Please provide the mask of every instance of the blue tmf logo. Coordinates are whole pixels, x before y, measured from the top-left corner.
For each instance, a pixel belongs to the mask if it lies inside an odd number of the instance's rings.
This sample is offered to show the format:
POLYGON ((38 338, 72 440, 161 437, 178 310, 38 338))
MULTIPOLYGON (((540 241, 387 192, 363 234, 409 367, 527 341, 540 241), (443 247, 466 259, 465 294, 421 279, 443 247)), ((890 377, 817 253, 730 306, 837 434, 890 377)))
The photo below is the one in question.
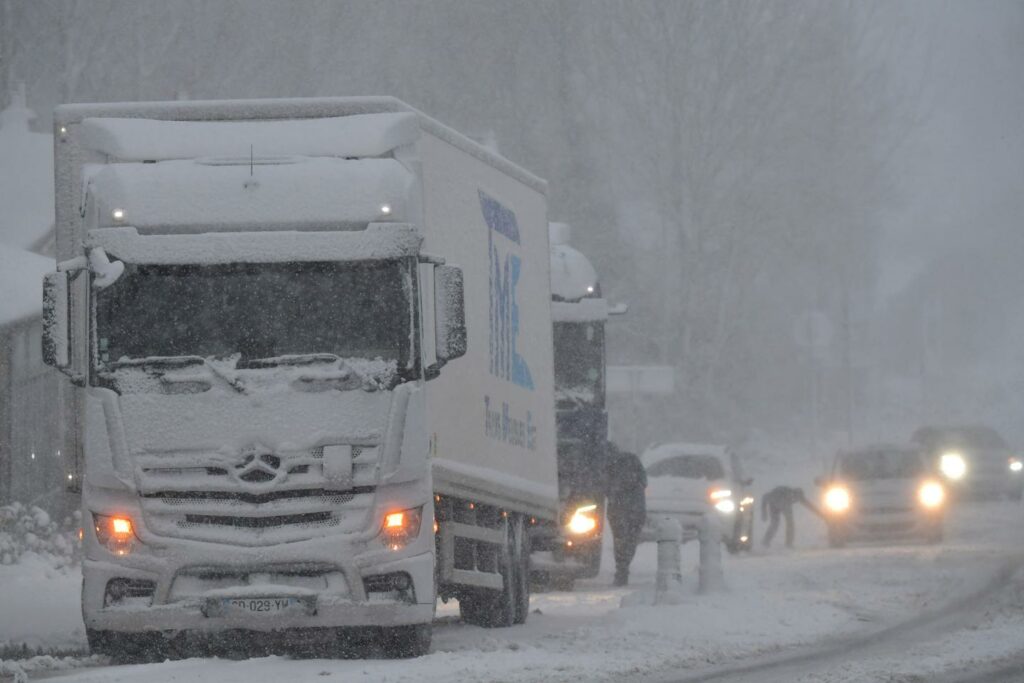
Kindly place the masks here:
POLYGON ((505 379, 530 390, 535 389, 528 363, 518 353, 517 344, 520 328, 519 308, 517 302, 517 288, 521 273, 521 258, 510 251, 512 244, 520 245, 520 235, 515 213, 481 190, 479 196, 483 215, 488 227, 488 235, 490 282, 490 372, 494 375, 505 379))

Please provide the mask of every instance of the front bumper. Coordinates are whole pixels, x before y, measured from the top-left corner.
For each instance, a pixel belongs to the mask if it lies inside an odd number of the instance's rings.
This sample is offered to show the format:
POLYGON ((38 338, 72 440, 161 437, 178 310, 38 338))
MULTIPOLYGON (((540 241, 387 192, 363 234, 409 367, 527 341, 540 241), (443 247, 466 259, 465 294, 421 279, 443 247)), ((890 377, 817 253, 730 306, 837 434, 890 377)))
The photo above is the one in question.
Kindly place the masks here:
POLYGON ((940 512, 933 513, 916 510, 871 513, 855 512, 843 517, 834 517, 829 520, 829 524, 833 531, 846 540, 870 540, 892 538, 933 537, 941 533, 944 522, 944 515, 940 512))
POLYGON ((376 535, 354 534, 327 535, 296 542, 249 547, 152 537, 142 532, 143 539, 127 556, 115 556, 100 544, 88 526, 84 544, 82 608, 85 625, 90 630, 140 633, 190 631, 210 633, 240 629, 265 632, 286 629, 429 624, 435 612, 434 541, 430 522, 424 522, 417 538, 399 550, 388 549, 376 535), (241 612, 224 608, 225 599, 290 598, 290 608, 268 613, 241 612), (400 576, 404 588, 392 590, 387 578, 400 576), (126 586, 128 595, 114 596, 112 586, 126 586))

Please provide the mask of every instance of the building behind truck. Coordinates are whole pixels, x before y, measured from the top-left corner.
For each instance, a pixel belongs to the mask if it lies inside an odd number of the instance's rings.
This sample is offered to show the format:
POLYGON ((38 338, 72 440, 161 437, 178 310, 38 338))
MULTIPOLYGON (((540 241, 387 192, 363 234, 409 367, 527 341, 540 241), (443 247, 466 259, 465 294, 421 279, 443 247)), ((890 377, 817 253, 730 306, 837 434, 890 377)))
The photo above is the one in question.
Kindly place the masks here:
POLYGON ((571 229, 568 224, 553 222, 549 227, 551 262, 551 279, 559 489, 563 512, 563 524, 556 534, 554 530, 536 545, 545 549, 534 557, 535 573, 557 585, 568 587, 577 578, 591 578, 599 573, 604 522, 608 425, 605 397, 606 367, 605 326, 610 314, 624 312, 624 306, 610 307, 603 297, 596 271, 586 256, 570 245, 571 229))
POLYGON ((437 596, 458 598, 464 620, 490 627, 522 623, 529 610, 530 527, 559 523, 545 182, 391 97, 333 99, 66 105, 55 110, 58 267, 44 286, 44 356, 73 379, 67 478, 81 489, 84 521, 83 616, 92 650, 124 657, 206 637, 241 633, 252 639, 298 633, 304 642, 370 635, 400 656, 427 652, 437 596))

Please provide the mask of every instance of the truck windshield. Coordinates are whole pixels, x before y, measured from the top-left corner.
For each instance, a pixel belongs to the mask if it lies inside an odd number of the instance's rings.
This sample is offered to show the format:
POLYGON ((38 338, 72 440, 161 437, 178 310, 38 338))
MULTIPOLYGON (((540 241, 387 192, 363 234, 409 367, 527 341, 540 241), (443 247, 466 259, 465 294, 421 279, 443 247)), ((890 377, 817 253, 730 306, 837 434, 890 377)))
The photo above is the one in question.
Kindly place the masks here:
POLYGON ((604 327, 598 323, 562 323, 555 323, 553 328, 556 398, 561 407, 568 407, 580 403, 603 405, 604 397, 604 327))
POLYGON ((411 278, 408 265, 398 262, 367 263, 317 263, 233 264, 208 266, 128 265, 121 279, 96 294, 96 334, 98 359, 102 365, 122 360, 155 357, 196 356, 206 358, 239 357, 239 364, 254 360, 305 354, 332 354, 337 357, 394 360, 400 369, 410 368, 411 278))

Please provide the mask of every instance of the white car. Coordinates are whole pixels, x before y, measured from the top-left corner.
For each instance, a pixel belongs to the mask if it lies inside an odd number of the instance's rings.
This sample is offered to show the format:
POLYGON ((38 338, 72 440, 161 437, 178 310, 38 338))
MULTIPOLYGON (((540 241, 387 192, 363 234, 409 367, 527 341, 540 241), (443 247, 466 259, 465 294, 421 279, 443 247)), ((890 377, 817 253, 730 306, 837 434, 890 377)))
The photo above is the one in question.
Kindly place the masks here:
POLYGON ((744 477, 739 457, 726 446, 712 444, 668 443, 650 447, 640 456, 648 477, 646 500, 648 520, 664 517, 675 519, 685 528, 698 526, 702 516, 709 513, 717 515, 727 549, 732 553, 751 549, 753 542, 754 500, 747 490, 753 480, 744 477))

